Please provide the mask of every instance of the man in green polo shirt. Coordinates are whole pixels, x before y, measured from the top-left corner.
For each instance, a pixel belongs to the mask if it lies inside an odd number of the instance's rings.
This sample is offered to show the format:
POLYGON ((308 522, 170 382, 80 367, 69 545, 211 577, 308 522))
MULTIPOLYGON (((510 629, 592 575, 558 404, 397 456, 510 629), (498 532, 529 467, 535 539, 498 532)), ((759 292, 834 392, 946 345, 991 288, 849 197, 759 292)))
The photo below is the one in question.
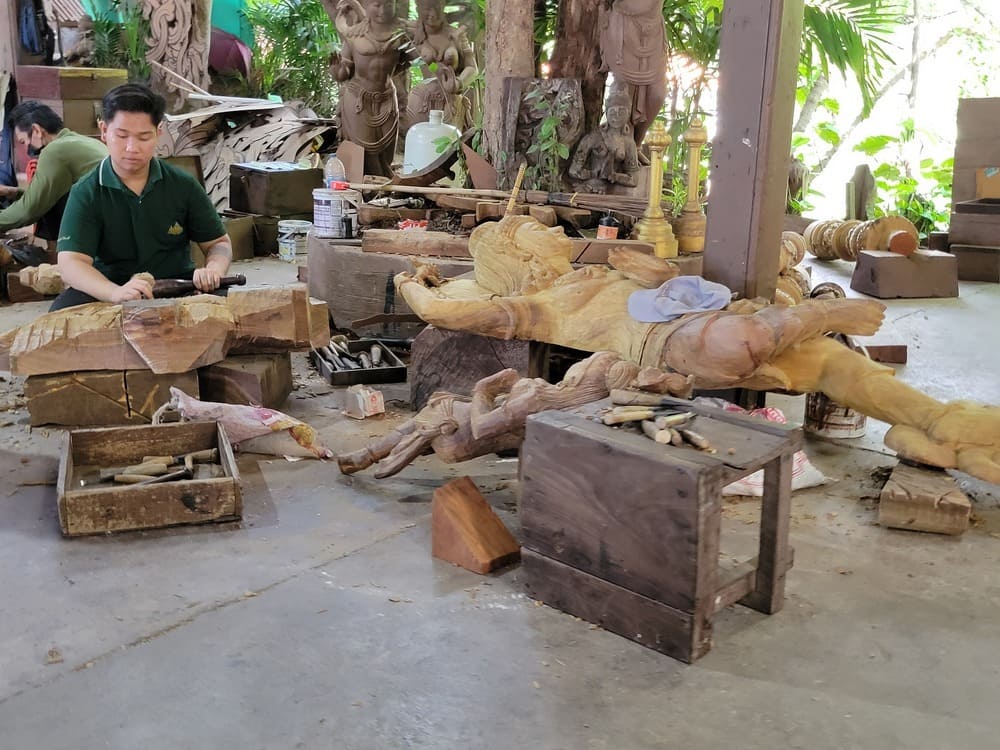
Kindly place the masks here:
POLYGON ((9 119, 16 140, 27 147, 29 155, 38 158, 36 171, 24 194, 6 209, 0 211, 0 233, 15 228, 36 224, 35 236, 48 240, 56 240, 68 193, 75 182, 94 168, 108 153, 106 147, 98 140, 80 135, 63 127, 63 121, 50 107, 35 101, 24 101, 11 110, 9 119))
POLYGON ((155 279, 172 278, 192 279, 199 290, 206 293, 217 289, 231 262, 232 246, 220 219, 205 191, 192 176, 153 157, 165 108, 163 98, 142 84, 125 84, 110 91, 103 99, 101 133, 110 153, 97 168, 73 187, 67 203, 57 242, 60 274, 68 288, 53 301, 52 311, 96 300, 118 302, 152 297, 152 284, 133 275, 148 271, 155 279), (190 254, 189 241, 198 242, 206 256, 205 268, 195 269, 190 254))

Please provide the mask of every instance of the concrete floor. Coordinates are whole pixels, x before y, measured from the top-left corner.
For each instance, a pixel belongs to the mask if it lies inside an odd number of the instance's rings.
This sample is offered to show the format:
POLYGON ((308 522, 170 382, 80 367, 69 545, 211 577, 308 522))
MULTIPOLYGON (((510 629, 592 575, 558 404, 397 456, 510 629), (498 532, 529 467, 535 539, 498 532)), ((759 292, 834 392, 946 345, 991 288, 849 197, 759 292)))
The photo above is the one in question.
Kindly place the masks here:
MULTIPOLYGON (((795 493, 791 534, 796 553, 783 611, 770 617, 736 606, 717 618, 714 648, 691 667, 525 598, 517 567, 485 578, 430 558, 429 504, 434 487, 468 473, 516 533, 516 462, 492 457, 449 468, 425 457, 391 480, 340 476, 335 463, 241 456, 246 514, 242 524, 68 540, 59 537, 53 486, 60 430, 28 429, 26 412, 17 406, 19 381, 1 384, 0 438, 0 748, 236 749, 331 748, 543 748, 547 750, 673 748, 935 748, 996 748, 1000 721, 995 704, 1000 682, 1000 495, 996 488, 962 477, 975 505, 976 524, 961 538, 883 530, 876 522, 880 468, 895 464, 878 440, 879 424, 857 441, 810 441, 806 450, 833 483, 795 493)), ((910 362, 899 375, 941 398, 970 397, 1000 403, 994 325, 1000 314, 1000 286, 964 283, 958 301, 892 301, 880 342, 910 344, 910 362)), ((406 418, 406 386, 385 386, 388 415, 358 423, 340 415, 341 394, 321 381, 296 354, 296 386, 286 411, 313 423, 335 450, 354 448, 406 418)), ((753 546, 757 505, 751 499, 726 503, 723 546, 730 555, 753 546)), ((242 264, 252 280, 290 281, 293 266, 260 260, 242 264)), ((31 318, 41 305, 0 308, 2 329, 31 318)), ((849 281, 849 266, 839 262, 817 268, 815 278, 849 281)), ((794 416, 803 399, 778 400, 794 416)))

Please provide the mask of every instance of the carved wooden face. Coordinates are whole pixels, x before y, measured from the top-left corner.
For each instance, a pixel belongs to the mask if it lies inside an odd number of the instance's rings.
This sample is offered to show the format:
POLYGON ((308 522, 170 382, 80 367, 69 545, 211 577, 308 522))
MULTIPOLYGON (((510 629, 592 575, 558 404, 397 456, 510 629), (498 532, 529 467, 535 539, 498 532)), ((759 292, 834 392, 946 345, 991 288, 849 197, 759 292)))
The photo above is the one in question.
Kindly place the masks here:
POLYGON ((436 0, 421 0, 417 4, 418 14, 426 29, 431 32, 435 32, 444 27, 445 22, 442 4, 436 0))
POLYGON ((376 23, 382 24, 386 24, 392 21, 395 16, 395 4, 394 0, 367 0, 365 7, 366 12, 370 20, 376 23))
POLYGON ((606 109, 606 116, 608 124, 614 129, 620 129, 625 127, 629 123, 630 110, 629 106, 618 102, 610 102, 606 109))

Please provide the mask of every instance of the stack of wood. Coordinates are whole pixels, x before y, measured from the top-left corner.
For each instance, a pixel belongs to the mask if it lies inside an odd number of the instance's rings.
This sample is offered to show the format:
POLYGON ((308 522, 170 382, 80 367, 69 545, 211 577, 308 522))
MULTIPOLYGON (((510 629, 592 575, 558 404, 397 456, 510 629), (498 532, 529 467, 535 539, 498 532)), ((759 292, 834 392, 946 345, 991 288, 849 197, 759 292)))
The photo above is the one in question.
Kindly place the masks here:
POLYGON ((798 266, 804 258, 806 251, 806 242, 803 236, 795 232, 787 231, 782 233, 779 268, 779 273, 775 293, 775 304, 787 306, 798 304, 810 296, 810 280, 807 276, 798 266))
POLYGON ((155 410, 168 400, 171 385, 203 400, 280 406, 291 390, 290 351, 325 346, 329 341, 329 321, 326 303, 309 297, 304 284, 283 287, 231 289, 227 298, 205 295, 177 299, 145 300, 122 304, 94 303, 43 315, 32 323, 0 335, 0 368, 27 377, 25 388, 31 424, 99 425, 149 423, 155 410))
POLYGON ((807 226, 803 234, 808 252, 820 260, 840 260, 856 261, 862 250, 890 251, 907 256, 912 255, 918 246, 919 236, 915 226, 906 218, 899 216, 886 216, 871 221, 849 220, 816 220, 807 226))

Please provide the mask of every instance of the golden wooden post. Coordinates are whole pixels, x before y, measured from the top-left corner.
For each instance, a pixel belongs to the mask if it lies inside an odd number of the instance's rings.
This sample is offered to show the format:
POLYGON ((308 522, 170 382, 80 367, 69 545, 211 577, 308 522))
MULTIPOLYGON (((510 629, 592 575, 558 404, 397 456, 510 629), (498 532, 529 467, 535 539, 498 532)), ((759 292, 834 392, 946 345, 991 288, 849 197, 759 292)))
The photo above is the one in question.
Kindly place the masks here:
POLYGON ((648 204, 643 217, 636 222, 632 234, 633 239, 647 242, 654 245, 654 252, 657 257, 669 258, 678 256, 678 244, 675 238, 670 224, 665 217, 661 206, 663 173, 662 154, 672 141, 661 121, 657 120, 651 126, 644 141, 650 148, 650 184, 648 204))
POLYGON ((683 137, 688 149, 687 199, 680 216, 674 223, 680 251, 687 253, 698 253, 703 251, 705 246, 705 235, 707 220, 701 205, 700 196, 700 165, 702 148, 707 141, 707 130, 700 118, 694 117, 683 137))

